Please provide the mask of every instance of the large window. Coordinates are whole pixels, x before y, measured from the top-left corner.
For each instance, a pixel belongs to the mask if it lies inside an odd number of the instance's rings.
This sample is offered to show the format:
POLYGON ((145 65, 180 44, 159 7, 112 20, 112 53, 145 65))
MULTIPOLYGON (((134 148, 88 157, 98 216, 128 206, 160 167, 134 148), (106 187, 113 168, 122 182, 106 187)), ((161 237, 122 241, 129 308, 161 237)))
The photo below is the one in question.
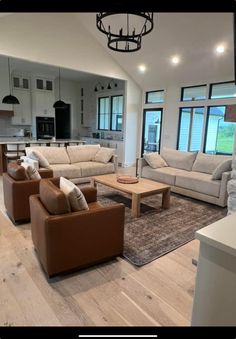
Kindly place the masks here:
POLYGON ((179 131, 178 142, 177 149, 183 151, 200 151, 201 147, 203 128, 204 118, 204 107, 191 107, 187 108, 180 108, 179 131))
POLYGON ((226 82, 224 83, 211 84, 210 87, 210 94, 209 98, 212 99, 217 99, 232 98, 236 97, 236 86, 234 82, 226 82))
POLYGON ((123 95, 118 95, 120 96, 112 96, 111 99, 111 130, 117 131, 121 131, 122 130, 123 116, 123 95))
POLYGON ((215 154, 232 154, 233 150, 234 142, 234 138, 235 128, 236 124, 232 122, 225 122, 224 120, 225 110, 225 106, 213 106, 208 108, 207 127, 206 133, 205 150, 206 153, 215 154))
POLYGON ((101 130, 105 130, 122 131, 123 117, 123 95, 118 95, 114 96, 98 97, 98 129, 101 130))
POLYGON ((108 130, 109 128, 109 111, 110 107, 109 102, 109 97, 100 97, 98 100, 98 129, 103 130, 108 130))
POLYGON ((146 104, 150 104, 163 103, 164 101, 164 90, 157 90, 155 91, 150 91, 146 92, 145 102, 146 104))
POLYGON ((206 85, 203 85, 199 86, 183 87, 181 90, 181 101, 187 101, 202 100, 206 99, 206 91, 207 87, 206 85))
POLYGON ((159 152, 160 150, 161 131, 162 119, 162 111, 161 107, 156 109, 146 109, 144 110, 143 121, 143 125, 142 146, 142 154, 144 153, 155 152, 159 152))

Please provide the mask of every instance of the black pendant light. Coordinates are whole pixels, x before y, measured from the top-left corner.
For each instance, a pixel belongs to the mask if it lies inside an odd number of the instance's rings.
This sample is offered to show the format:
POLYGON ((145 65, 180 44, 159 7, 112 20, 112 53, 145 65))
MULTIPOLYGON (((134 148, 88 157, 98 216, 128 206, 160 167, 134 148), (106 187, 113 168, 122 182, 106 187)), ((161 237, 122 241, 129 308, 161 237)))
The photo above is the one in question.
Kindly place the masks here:
POLYGON ((61 96, 60 83, 60 67, 59 69, 59 100, 54 103, 53 107, 56 109, 64 109, 66 107, 66 103, 61 100, 61 96))
POLYGON ((8 66, 9 82, 9 86, 10 94, 4 97, 2 101, 3 104, 11 104, 16 105, 14 104, 19 104, 19 100, 14 96, 11 93, 11 82, 10 71, 10 67, 9 56, 8 59, 8 66))

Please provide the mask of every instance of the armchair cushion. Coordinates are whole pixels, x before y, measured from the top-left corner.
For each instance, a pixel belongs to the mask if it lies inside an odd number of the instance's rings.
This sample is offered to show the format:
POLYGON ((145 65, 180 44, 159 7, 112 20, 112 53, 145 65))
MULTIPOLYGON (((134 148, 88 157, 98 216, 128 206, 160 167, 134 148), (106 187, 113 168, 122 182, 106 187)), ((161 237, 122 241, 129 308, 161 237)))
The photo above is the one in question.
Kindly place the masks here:
POLYGON ((71 210, 69 201, 65 194, 51 181, 46 179, 42 179, 40 182, 39 190, 40 194, 40 199, 45 207, 48 211, 49 213, 54 215, 58 214, 62 214, 70 212, 71 210))
POLYGON ((81 190, 73 183, 67 179, 63 178, 65 177, 60 177, 60 188, 64 193, 68 199, 70 204, 71 210, 73 211, 88 210, 89 208, 85 198, 81 190))
POLYGON ((17 181, 27 180, 28 178, 24 167, 20 165, 15 162, 9 162, 7 168, 7 172, 9 175, 10 176, 17 181))

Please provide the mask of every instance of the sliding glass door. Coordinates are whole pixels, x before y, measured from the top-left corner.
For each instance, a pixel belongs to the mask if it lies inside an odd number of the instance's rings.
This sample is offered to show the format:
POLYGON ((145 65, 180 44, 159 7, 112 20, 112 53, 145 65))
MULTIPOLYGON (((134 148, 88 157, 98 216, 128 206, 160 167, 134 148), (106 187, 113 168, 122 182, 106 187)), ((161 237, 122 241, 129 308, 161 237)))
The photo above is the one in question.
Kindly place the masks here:
POLYGON ((162 119, 162 110, 163 109, 160 108, 156 109, 145 109, 143 113, 143 124, 142 145, 142 149, 141 154, 145 153, 154 152, 159 152, 160 150, 161 131, 162 119))

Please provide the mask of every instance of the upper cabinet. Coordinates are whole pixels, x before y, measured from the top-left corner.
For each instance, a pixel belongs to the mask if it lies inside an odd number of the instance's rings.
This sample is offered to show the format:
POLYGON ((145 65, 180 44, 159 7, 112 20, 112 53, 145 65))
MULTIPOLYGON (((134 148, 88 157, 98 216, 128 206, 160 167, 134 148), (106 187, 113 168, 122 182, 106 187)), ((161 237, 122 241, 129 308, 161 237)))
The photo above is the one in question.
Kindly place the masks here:
POLYGON ((34 82, 33 90, 32 95, 32 108, 33 116, 43 116, 54 117, 55 115, 55 111, 53 107, 53 105, 55 101, 54 84, 54 80, 53 79, 35 76, 33 80, 34 82))

